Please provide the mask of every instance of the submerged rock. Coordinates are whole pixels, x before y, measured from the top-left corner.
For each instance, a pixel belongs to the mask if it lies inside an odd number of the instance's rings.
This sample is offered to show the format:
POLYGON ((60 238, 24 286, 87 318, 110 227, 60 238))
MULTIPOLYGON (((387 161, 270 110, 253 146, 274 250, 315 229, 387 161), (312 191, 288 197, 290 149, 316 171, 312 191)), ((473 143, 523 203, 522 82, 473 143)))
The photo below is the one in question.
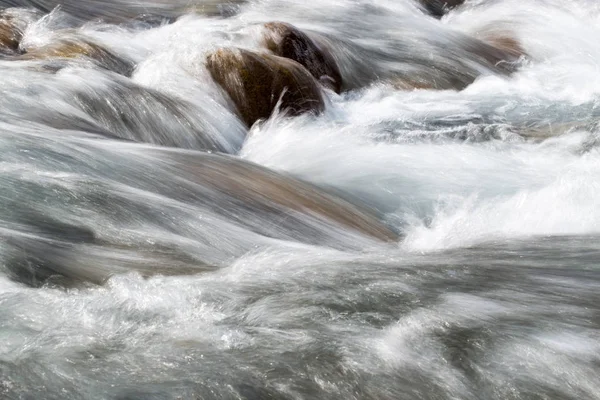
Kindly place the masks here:
POLYGON ((497 64, 500 62, 515 64, 521 57, 527 57, 527 54, 521 44, 511 32, 488 32, 478 36, 478 39, 492 47, 492 49, 487 51, 491 55, 486 59, 490 62, 497 64))
MULTIPOLYGON (((49 278, 61 285, 89 282, 100 284, 113 275, 135 271, 145 276, 195 274, 226 266, 249 251, 272 246, 275 240, 346 250, 360 250, 378 243, 398 241, 398 235, 386 226, 375 212, 358 202, 350 202, 340 195, 290 176, 232 156, 154 147, 140 148, 134 144, 103 141, 79 143, 83 163, 78 176, 65 182, 25 181, 16 176, 18 196, 0 200, 0 206, 14 210, 1 221, 0 240, 5 247, 0 255, 0 271, 6 267, 13 278, 33 286, 43 285, 49 278), (26 203, 18 200, 28 193, 37 193, 26 203)), ((46 160, 52 168, 59 166, 64 154, 48 152, 46 160)), ((78 153, 74 153, 71 162, 75 161, 78 153)))
POLYGON ((329 50, 324 45, 324 44, 314 40, 305 33, 293 26, 289 24, 281 22, 271 22, 264 25, 265 30, 264 35, 264 43, 266 47, 276 55, 282 57, 291 59, 301 64, 318 80, 325 86, 330 88, 337 93, 340 93, 342 86, 342 79, 340 71, 336 61, 329 50))
POLYGON ((465 88, 486 71, 500 75, 508 76, 517 70, 522 61, 527 55, 517 39, 507 33, 482 36, 480 39, 465 36, 458 44, 457 50, 464 54, 464 59, 457 59, 447 64, 441 61, 438 65, 434 62, 421 64, 415 63, 415 72, 398 75, 390 80, 393 86, 401 90, 422 89, 449 90, 461 90, 465 88))
MULTIPOLYGON (((199 109, 187 101, 153 89, 140 86, 125 78, 106 79, 99 72, 94 82, 77 85, 74 91, 69 93, 65 101, 83 111, 96 125, 105 129, 116 137, 133 141, 165 146, 215 152, 234 153, 240 149, 246 131, 241 123, 230 125, 226 135, 221 134, 209 121, 206 110, 199 109)), ((67 121, 72 125, 77 121, 67 121)))
POLYGON ((215 196, 213 209, 242 225, 264 235, 277 237, 272 230, 276 229, 285 232, 281 237, 290 235, 301 242, 319 245, 334 243, 336 234, 327 231, 336 227, 344 232, 351 232, 377 240, 387 242, 399 240, 398 235, 379 220, 374 212, 366 207, 354 204, 337 195, 317 186, 287 175, 275 172, 256 164, 232 156, 205 154, 192 156, 181 154, 175 160, 177 175, 210 190, 215 196), (275 228, 266 221, 277 221, 279 227, 275 228))
POLYGON ((134 62, 116 54, 102 46, 88 39, 78 38, 62 39, 39 48, 28 49, 21 59, 30 60, 80 59, 89 60, 100 67, 117 73, 126 76, 130 76, 134 68, 134 62))
POLYGON ((506 75, 514 72, 517 68, 521 58, 526 56, 525 50, 521 46, 517 39, 507 34, 500 35, 488 35, 482 38, 482 40, 476 39, 469 40, 464 42, 464 48, 480 60, 483 65, 487 65, 490 69, 497 73, 506 75))
POLYGON ((427 90, 431 90, 440 89, 439 85, 439 81, 437 82, 431 80, 425 79, 420 79, 418 76, 395 78, 391 80, 392 86, 399 90, 405 91, 419 89, 427 90))
POLYGON ((309 112, 321 112, 324 108, 324 103, 321 91, 316 81, 308 71, 300 64, 295 61, 281 57, 239 49, 220 49, 207 56, 207 67, 212 77, 227 93, 235 105, 244 122, 249 126, 258 120, 268 118, 281 100, 281 109, 291 116, 309 112))
POLYGON ((191 13, 205 16, 214 17, 218 16, 225 17, 229 17, 235 15, 238 11, 241 5, 245 4, 247 0, 204 0, 201 2, 192 2, 192 4, 182 9, 186 14, 191 13))
POLYGON ((439 18, 443 16, 447 11, 464 3, 465 0, 420 0, 424 7, 428 10, 431 15, 439 18))

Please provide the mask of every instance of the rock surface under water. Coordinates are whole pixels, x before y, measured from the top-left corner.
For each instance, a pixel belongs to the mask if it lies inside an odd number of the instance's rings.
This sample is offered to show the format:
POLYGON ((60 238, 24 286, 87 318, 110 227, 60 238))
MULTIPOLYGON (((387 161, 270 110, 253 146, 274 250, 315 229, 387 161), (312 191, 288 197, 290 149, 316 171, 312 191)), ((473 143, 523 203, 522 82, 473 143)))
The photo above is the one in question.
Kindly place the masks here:
POLYGON ((421 0, 255 0, 241 1, 85 0, 3 0, 0 16, 0 377, 0 400, 326 399, 600 400, 600 150, 599 117, 600 10, 594 0, 468 0, 436 18, 426 11, 421 0))

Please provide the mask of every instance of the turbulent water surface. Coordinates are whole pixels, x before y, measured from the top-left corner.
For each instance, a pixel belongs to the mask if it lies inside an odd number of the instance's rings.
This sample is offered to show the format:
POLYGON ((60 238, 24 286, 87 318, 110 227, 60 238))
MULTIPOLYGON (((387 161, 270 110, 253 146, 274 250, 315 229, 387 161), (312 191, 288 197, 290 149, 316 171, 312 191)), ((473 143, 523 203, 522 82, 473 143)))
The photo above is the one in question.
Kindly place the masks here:
POLYGON ((600 399, 600 135, 597 123, 600 112, 600 4, 595 0, 469 0, 437 20, 413 0, 86 1, 4 0, 0 5, 22 32, 18 49, 0 59, 0 399, 600 399), (211 77, 205 57, 219 48, 237 47, 261 52, 263 23, 282 20, 319 37, 329 45, 346 83, 341 95, 323 88, 324 112, 291 117, 282 110, 248 128, 227 95, 211 77), (513 37, 524 53, 511 75, 473 55, 471 40, 497 34, 513 37), (63 41, 101 45, 83 51, 91 57, 64 57, 47 49, 63 41), (399 86, 398 76, 429 80, 436 88, 399 86))

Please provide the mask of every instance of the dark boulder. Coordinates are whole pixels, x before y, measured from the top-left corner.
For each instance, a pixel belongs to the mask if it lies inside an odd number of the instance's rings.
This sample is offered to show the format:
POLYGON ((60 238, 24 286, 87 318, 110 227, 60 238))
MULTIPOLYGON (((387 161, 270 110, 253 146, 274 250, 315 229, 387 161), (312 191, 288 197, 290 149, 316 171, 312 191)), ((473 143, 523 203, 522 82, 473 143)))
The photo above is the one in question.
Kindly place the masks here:
POLYGON ((244 122, 249 126, 260 119, 267 119, 275 109, 279 101, 281 101, 281 109, 289 115, 297 115, 309 112, 319 113, 324 109, 324 103, 321 91, 316 81, 308 71, 300 64, 292 60, 276 56, 239 49, 220 49, 207 56, 207 68, 213 78, 227 93, 235 105, 244 122))
POLYGON ((342 79, 339 67, 331 53, 323 43, 313 39, 308 35, 295 27, 289 24, 281 22, 271 22, 264 25, 265 30, 264 35, 264 43, 266 47, 276 55, 282 57, 291 59, 301 64, 318 80, 325 86, 330 88, 337 93, 340 93, 342 86, 342 79))

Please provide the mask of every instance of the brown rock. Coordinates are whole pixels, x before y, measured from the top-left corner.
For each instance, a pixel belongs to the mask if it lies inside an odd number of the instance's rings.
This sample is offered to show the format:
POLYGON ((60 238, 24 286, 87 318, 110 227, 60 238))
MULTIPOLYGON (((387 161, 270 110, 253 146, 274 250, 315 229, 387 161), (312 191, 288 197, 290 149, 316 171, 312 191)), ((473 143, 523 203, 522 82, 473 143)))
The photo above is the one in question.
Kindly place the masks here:
POLYGON ((479 36, 479 39, 489 44, 494 47, 500 51, 504 52, 504 58, 508 58, 517 59, 523 56, 527 55, 520 42, 509 32, 498 32, 496 33, 489 33, 479 36))
POLYGON ((18 52, 20 42, 22 38, 23 33, 22 31, 16 22, 11 16, 7 15, 0 15, 0 53, 9 54, 13 54, 18 52))
POLYGON ((391 82, 392 86, 399 90, 406 91, 421 89, 426 90, 434 90, 439 89, 435 81, 420 78, 417 76, 408 76, 404 77, 400 77, 392 79, 391 82))
POLYGON ((315 80, 303 66, 292 60, 267 54, 257 53, 240 49, 219 49, 207 57, 207 67, 214 80, 225 90, 232 100, 245 123, 250 126, 259 119, 265 119, 269 117, 281 99, 281 109, 291 115, 297 115, 308 112, 321 112, 324 108, 324 103, 320 88, 315 80))
MULTIPOLYGON (((226 233, 228 222, 266 237, 343 250, 358 250, 377 242, 396 242, 400 238, 379 219, 376 213, 364 206, 350 202, 322 188, 236 157, 156 147, 147 147, 143 158, 133 157, 128 167, 115 174, 115 183, 80 185, 70 195, 76 195, 70 204, 56 204, 59 217, 48 207, 37 210, 44 200, 27 205, 17 199, 10 200, 15 226, 27 227, 20 233, 8 235, 0 229, 0 238, 10 250, 4 264, 11 278, 35 287, 48 283, 70 286, 86 282, 101 284, 113 275, 136 271, 144 276, 197 274, 231 264, 232 259, 267 243, 257 238, 232 239, 232 243, 222 243, 214 240, 226 233), (201 232, 212 225, 199 223, 198 229, 188 237, 207 249, 214 248, 213 255, 197 252, 159 232, 172 231, 180 221, 178 213, 156 216, 167 199, 172 199, 179 207, 206 211, 208 221, 213 213, 228 221, 221 233, 201 232), (123 186, 161 198, 146 205, 147 196, 132 196, 130 190, 123 190, 123 186), (154 173, 139 174, 139 168, 154 163, 161 165, 154 173), (74 217, 62 219, 69 214, 67 208, 74 209, 74 217), (123 229, 125 233, 115 235, 113 229, 123 229), (153 230, 140 229, 149 223, 153 230), (102 229, 109 222, 112 229, 102 229)), ((115 156, 128 158, 132 149, 125 144, 122 150, 98 151, 99 159, 108 162, 115 156)), ((85 147, 91 151, 102 147, 85 147)), ((117 162, 115 168, 125 168, 117 162)))
POLYGON ((130 76, 134 67, 133 62, 115 54, 102 46, 88 39, 76 38, 66 38, 35 49, 27 49, 27 53, 22 56, 22 59, 37 59, 41 60, 60 59, 75 59, 79 58, 91 60, 100 67, 126 76, 130 76))
MULTIPOLYGON (((385 242, 398 241, 399 237, 377 218, 376 214, 370 209, 349 202, 336 195, 310 183, 268 169, 244 160, 230 156, 202 153, 191 155, 180 155, 174 164, 178 176, 207 188, 220 200, 213 203, 213 210, 233 218, 239 214, 239 223, 261 233, 264 226, 274 226, 272 221, 276 221, 280 228, 296 235, 301 235, 299 227, 303 226, 308 219, 335 224, 339 227, 385 242), (252 216, 259 216, 260 225, 256 225, 252 216)), ((295 239, 315 244, 322 244, 327 235, 326 231, 319 230, 312 236, 295 239)))
POLYGON ((264 41, 265 46, 277 56, 288 58, 293 60, 301 64, 318 80, 324 85, 339 93, 342 87, 342 79, 340 71, 337 64, 329 50, 321 43, 312 39, 305 33, 293 26, 289 24, 281 22, 271 22, 265 24, 264 41))
POLYGON ((488 64, 492 70, 502 74, 509 74, 515 71, 519 61, 522 57, 526 57, 526 53, 517 39, 509 33, 504 32, 502 33, 490 33, 480 36, 480 39, 473 39, 465 43, 465 48, 474 55, 480 58, 484 65, 488 64))
POLYGON ((474 68, 468 63, 475 63, 489 71, 501 75, 509 75, 517 69, 523 57, 527 57, 526 52, 514 36, 507 32, 497 33, 487 33, 476 38, 464 36, 458 45, 463 58, 456 60, 457 65, 430 64, 423 64, 413 72, 393 77, 390 81, 393 86, 400 90, 424 89, 445 90, 462 90, 472 83, 481 73, 481 69, 474 68))

